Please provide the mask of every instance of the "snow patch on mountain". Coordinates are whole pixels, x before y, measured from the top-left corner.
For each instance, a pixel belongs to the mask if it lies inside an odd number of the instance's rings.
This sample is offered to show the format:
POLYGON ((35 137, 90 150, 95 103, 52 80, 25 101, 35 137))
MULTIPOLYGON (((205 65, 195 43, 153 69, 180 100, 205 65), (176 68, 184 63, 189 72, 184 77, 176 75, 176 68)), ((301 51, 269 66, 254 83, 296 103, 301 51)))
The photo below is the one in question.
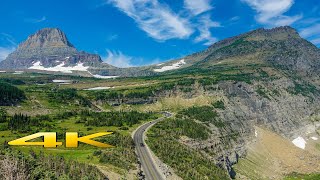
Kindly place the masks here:
POLYGON ((106 90, 111 88, 113 87, 96 87, 92 88, 84 89, 85 90, 91 91, 98 90, 106 90))
POLYGON ((101 79, 110 79, 120 77, 118 76, 107 76, 97 75, 93 75, 93 77, 101 79))
POLYGON ((24 73, 24 71, 16 71, 12 74, 17 75, 19 75, 24 73))
POLYGON ((52 80, 52 82, 57 83, 71 83, 73 81, 71 80, 52 80))
POLYGON ((316 141, 317 140, 319 139, 316 137, 311 137, 311 139, 316 141))
POLYGON ((182 67, 182 65, 186 64, 185 60, 183 59, 181 60, 180 61, 169 66, 164 66, 159 69, 154 69, 155 72, 163 72, 171 70, 180 69, 178 68, 182 67))
POLYGON ((89 66, 84 66, 83 63, 79 63, 75 66, 65 66, 65 62, 63 62, 60 64, 54 67, 47 67, 42 66, 40 61, 38 61, 34 63, 33 66, 32 66, 27 69, 37 70, 50 71, 55 72, 72 73, 72 71, 88 71, 89 66))
POLYGON ((299 148, 304 149, 305 149, 306 144, 307 142, 303 139, 305 138, 298 136, 300 137, 298 137, 292 141, 293 144, 299 148))

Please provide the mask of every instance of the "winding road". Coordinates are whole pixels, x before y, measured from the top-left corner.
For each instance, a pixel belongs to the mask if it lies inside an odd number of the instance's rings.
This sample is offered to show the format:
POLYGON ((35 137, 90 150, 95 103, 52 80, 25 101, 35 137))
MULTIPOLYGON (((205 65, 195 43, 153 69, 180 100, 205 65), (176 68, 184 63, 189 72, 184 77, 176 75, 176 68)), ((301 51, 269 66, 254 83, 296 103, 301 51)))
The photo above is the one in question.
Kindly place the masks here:
POLYGON ((159 170, 152 157, 150 153, 151 151, 146 145, 144 139, 144 134, 148 128, 160 121, 164 120, 165 118, 173 116, 172 115, 172 114, 168 112, 163 113, 166 116, 150 122, 149 122, 141 126, 137 129, 133 135, 133 139, 136 146, 137 155, 140 160, 144 174, 145 174, 147 180, 162 180, 164 179, 159 170))

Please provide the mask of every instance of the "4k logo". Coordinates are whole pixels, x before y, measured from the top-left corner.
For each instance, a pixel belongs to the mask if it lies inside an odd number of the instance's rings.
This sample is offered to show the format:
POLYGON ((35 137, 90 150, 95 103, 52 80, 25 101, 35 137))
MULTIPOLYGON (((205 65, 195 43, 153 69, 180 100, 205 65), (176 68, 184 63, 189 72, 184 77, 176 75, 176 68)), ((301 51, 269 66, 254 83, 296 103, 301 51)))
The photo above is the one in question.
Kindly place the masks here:
MULTIPOLYGON (((42 146, 48 148, 54 148, 58 146, 62 145, 62 142, 57 142, 56 133, 57 132, 41 132, 27 136, 8 142, 9 145, 20 146, 42 146), (43 142, 30 142, 30 140, 40 137, 43 137, 43 142)), ((66 145, 64 145, 68 148, 71 148, 78 147, 78 142, 80 142, 91 145, 104 148, 109 148, 114 147, 114 146, 96 141, 92 140, 94 138, 112 134, 112 132, 102 132, 89 135, 81 137, 78 137, 78 133, 76 132, 67 132, 66 135, 66 145)))

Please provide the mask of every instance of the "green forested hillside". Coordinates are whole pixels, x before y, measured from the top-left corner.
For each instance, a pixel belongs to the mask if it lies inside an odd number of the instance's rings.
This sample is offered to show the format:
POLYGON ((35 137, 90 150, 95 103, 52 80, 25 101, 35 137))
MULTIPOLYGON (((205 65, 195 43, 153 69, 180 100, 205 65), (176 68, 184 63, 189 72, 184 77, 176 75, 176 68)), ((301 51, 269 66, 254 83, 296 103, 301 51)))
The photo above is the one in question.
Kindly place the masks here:
POLYGON ((8 149, 1 151, 0 158, 0 179, 28 180, 41 179, 78 180, 90 180, 94 179, 99 180, 105 179, 105 177, 95 166, 79 163, 75 161, 67 160, 60 156, 48 156, 43 153, 37 154, 31 150, 28 154, 23 154, 19 152, 14 152, 8 149))
POLYGON ((189 148, 186 145, 179 143, 180 136, 186 136, 195 139, 207 139, 209 134, 208 131, 209 131, 206 127, 202 125, 197 123, 190 119, 171 119, 158 123, 152 128, 148 134, 148 143, 150 147, 155 153, 158 157, 171 167, 175 169, 178 175, 185 180, 205 179, 212 180, 228 179, 227 173, 222 169, 218 167, 215 163, 197 151, 189 148))
POLYGON ((16 87, 12 85, 5 82, 1 82, 0 80, 0 106, 3 106, 12 105, 16 104, 24 99, 25 99, 25 95, 23 91, 22 91, 16 87))

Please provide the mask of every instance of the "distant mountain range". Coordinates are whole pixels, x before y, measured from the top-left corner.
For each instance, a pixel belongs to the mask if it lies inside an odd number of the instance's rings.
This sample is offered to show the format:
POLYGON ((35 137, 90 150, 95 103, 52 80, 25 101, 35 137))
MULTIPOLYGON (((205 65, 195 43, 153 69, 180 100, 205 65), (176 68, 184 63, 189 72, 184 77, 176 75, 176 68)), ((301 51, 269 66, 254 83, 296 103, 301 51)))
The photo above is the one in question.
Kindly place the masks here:
POLYGON ((259 29, 237 36, 220 41, 214 44, 204 51, 192 54, 183 58, 155 65, 141 67, 123 68, 118 68, 103 62, 99 55, 91 54, 82 51, 78 51, 68 40, 66 36, 60 29, 54 28, 45 28, 28 37, 26 41, 21 43, 15 52, 11 53, 6 59, 0 62, 0 69, 39 71, 43 72, 74 73, 80 73, 86 76, 94 76, 104 78, 119 76, 129 77, 132 76, 145 76, 191 69, 207 69, 216 64, 222 63, 223 64, 235 61, 240 64, 245 63, 269 63, 280 68, 285 68, 306 75, 313 75, 319 73, 320 65, 320 50, 314 45, 300 37, 296 30, 290 27, 286 26, 272 29, 259 29))

